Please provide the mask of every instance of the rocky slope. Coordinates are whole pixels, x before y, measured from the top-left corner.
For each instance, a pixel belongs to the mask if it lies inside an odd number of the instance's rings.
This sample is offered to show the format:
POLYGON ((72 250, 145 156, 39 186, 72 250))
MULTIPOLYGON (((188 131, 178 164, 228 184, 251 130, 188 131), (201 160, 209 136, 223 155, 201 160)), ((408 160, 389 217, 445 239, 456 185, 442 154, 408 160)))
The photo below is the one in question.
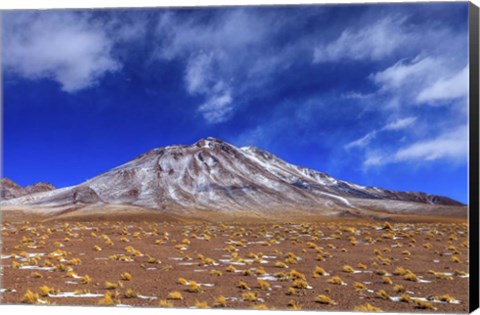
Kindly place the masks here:
POLYGON ((8 178, 0 178, 0 200, 7 200, 17 198, 26 195, 34 193, 45 192, 55 190, 55 187, 49 183, 40 182, 33 185, 27 186, 23 188, 8 178))
POLYGON ((223 213, 240 213, 244 211, 270 213, 281 211, 300 211, 317 212, 323 215, 363 215, 369 211, 389 213, 466 216, 466 207, 450 198, 422 193, 392 191, 374 187, 366 187, 339 180, 314 170, 290 164, 267 152, 255 147, 236 147, 218 139, 209 138, 200 140, 192 145, 179 145, 164 147, 152 150, 126 163, 76 186, 28 195, 8 201, 4 201, 2 205, 36 205, 44 207, 63 207, 73 205, 123 204, 163 210, 182 209, 186 211, 203 210, 210 210, 223 213))

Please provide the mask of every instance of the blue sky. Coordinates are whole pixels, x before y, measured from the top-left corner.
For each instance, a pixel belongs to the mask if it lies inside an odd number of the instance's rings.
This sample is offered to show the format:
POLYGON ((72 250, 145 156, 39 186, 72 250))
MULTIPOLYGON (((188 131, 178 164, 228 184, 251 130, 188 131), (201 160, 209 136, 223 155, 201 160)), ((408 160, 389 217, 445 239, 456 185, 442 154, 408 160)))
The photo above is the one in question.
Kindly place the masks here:
POLYGON ((315 169, 357 184, 446 195, 463 202, 467 202, 468 118, 468 3, 459 3, 368 5, 170 9, 143 10, 15 11, 3 13, 3 102, 3 175, 22 185, 46 180, 58 187, 74 185, 125 162, 153 148, 174 144, 189 144, 208 136, 220 138, 238 146, 254 145, 269 151, 289 162, 315 169))

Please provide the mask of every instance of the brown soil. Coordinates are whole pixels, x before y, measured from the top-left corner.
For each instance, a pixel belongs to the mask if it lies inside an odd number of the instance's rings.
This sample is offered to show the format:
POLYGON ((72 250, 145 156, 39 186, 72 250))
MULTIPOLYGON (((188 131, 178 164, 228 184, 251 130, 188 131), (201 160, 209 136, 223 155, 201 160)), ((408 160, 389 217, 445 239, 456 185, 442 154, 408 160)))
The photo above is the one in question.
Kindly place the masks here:
MULTIPOLYGON (((2 254, 0 262, 3 274, 1 303, 21 304, 27 289, 38 293, 44 284, 63 293, 84 290, 98 294, 113 293, 113 303, 137 306, 159 306, 159 300, 167 299, 169 292, 180 291, 184 300, 167 300, 177 307, 194 307, 197 301, 206 302, 212 308, 217 297, 224 295, 228 308, 248 308, 265 306, 272 309, 287 309, 290 300, 294 300, 304 310, 353 310, 356 306, 370 304, 383 310, 399 312, 432 311, 415 308, 417 304, 393 301, 402 294, 394 291, 394 285, 402 285, 411 297, 433 299, 432 305, 439 313, 468 311, 468 277, 460 275, 454 271, 468 272, 468 257, 467 224, 463 222, 440 222, 392 223, 393 231, 383 229, 382 221, 360 222, 349 220, 331 222, 316 220, 309 223, 254 223, 245 221, 241 223, 194 222, 172 216, 162 216, 146 213, 141 218, 127 215, 120 217, 94 215, 90 217, 65 217, 61 220, 46 220, 42 218, 5 216, 2 225, 2 254), (293 279, 277 279, 274 274, 283 272, 291 276, 294 269, 305 276, 309 288, 297 289, 298 296, 287 295, 288 289, 294 285, 293 279), (67 270, 24 269, 48 266, 48 261, 55 266, 69 267, 79 276, 89 275, 93 281, 89 284, 79 284, 81 279, 67 278, 67 270), (260 288, 254 270, 262 266, 270 276, 264 279, 270 284, 271 290, 260 288), (189 292, 189 286, 176 283, 180 277, 200 283, 200 293, 189 292), (397 267, 408 269, 421 281, 406 281, 402 275, 393 274, 397 267), (318 303, 314 300, 321 293, 335 301, 332 305, 318 303), (446 294, 453 296, 458 303, 439 303, 436 298, 446 294), (132 289, 144 297, 125 298, 126 289, 132 289), (314 277, 315 266, 321 266, 329 275, 314 277), (376 274, 381 269, 385 270, 394 284, 384 283, 383 275, 376 274), (252 292, 258 301, 242 301, 242 294, 252 292), (338 285, 327 282, 334 276, 339 276, 346 285, 338 285), (106 281, 121 284, 116 290, 105 288, 106 281), (376 297, 378 290, 384 290, 391 298, 383 299, 376 297), (349 273, 343 271, 345 264, 363 272, 349 273), (127 272, 133 276, 130 281, 121 280, 121 274, 127 272), (353 287, 356 282, 363 283, 367 289, 360 290, 353 287), (244 281, 251 290, 238 288, 239 281, 244 281), (113 259, 113 255, 128 257, 128 262, 113 259), (291 252, 299 260, 284 261, 291 252), (229 264, 242 272, 226 272, 229 264), (80 264, 68 265, 73 258, 80 258, 80 264), (284 262, 289 268, 275 267, 278 262, 284 262), (222 271, 221 277, 209 273, 213 270, 222 271), (214 261, 214 265, 200 265, 206 263, 210 257, 214 261), (21 256, 42 255, 28 259, 21 256), (102 251, 95 251, 95 245, 101 247, 102 251), (252 274, 244 275, 244 270, 250 270, 252 274), (431 269, 438 274, 428 273, 431 269), (324 260, 317 260, 320 254, 324 260), (458 262, 453 261, 454 256, 458 258, 458 262), (157 265, 154 260, 162 261, 157 265)), ((39 299, 37 303, 55 303, 61 305, 96 305, 102 297, 61 297, 50 295, 39 299)))

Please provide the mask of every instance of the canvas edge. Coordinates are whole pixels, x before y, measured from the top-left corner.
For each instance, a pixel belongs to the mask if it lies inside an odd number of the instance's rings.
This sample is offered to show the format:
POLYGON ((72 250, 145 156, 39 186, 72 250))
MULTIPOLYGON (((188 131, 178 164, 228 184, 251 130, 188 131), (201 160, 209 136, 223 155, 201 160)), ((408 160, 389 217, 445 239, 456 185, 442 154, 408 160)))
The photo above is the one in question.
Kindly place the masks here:
POLYGON ((479 85, 479 7, 470 1, 469 6, 469 108, 469 232, 470 249, 469 262, 469 311, 472 312, 479 307, 479 204, 479 85))

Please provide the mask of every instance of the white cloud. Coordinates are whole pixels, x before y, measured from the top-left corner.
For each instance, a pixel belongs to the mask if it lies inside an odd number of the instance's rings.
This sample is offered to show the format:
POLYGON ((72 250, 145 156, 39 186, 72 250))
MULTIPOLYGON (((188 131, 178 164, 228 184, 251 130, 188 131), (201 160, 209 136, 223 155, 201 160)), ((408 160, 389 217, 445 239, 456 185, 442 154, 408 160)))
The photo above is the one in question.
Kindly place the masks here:
POLYGON ((208 123, 214 124, 226 121, 230 116, 234 109, 234 105, 232 97, 231 87, 223 81, 215 66, 216 59, 216 55, 212 53, 207 54, 202 52, 191 56, 187 63, 184 78, 187 91, 193 95, 201 95, 205 97, 205 102, 198 106, 198 111, 208 123))
POLYGON ((213 54, 201 53, 197 55, 190 58, 187 64, 185 74, 186 87, 188 92, 192 94, 199 93, 204 93, 208 90, 212 80, 211 76, 212 68, 212 64, 213 54))
POLYGON ((396 50, 403 46, 407 36, 401 27, 404 18, 387 17, 378 21, 373 24, 360 29, 351 28, 344 30, 338 38, 330 43, 317 46, 314 50, 313 61, 315 63, 337 61, 348 59, 353 60, 378 60, 389 55, 396 50))
MULTIPOLYGON (((364 136, 345 145, 344 149, 348 150, 352 148, 366 148, 375 137, 379 134, 385 131, 389 131, 400 130, 407 128, 417 120, 417 117, 412 116, 407 118, 398 119, 386 125, 381 128, 374 130, 368 133, 364 136)), ((368 158, 369 162, 368 165, 376 165, 380 160, 378 156, 368 158)))
POLYGON ((357 147, 365 147, 369 144, 372 139, 374 139, 378 131, 374 130, 374 131, 368 133, 364 136, 345 145, 344 148, 348 150, 349 149, 357 147))
POLYGON ((223 14, 213 14, 207 21, 200 15, 188 15, 169 12, 160 16, 155 32, 159 39, 154 54, 156 58, 167 60, 175 60, 185 63, 184 76, 185 88, 190 95, 204 97, 197 106, 197 110, 209 124, 220 123, 232 117, 237 108, 253 95, 258 95, 264 85, 268 83, 272 73, 288 68, 293 55, 297 56, 299 50, 305 47, 295 42, 285 45, 281 51, 272 52, 268 42, 284 21, 279 21, 274 14, 260 14, 256 11, 242 9, 226 10, 223 14))
POLYGON ((169 12, 161 15, 158 22, 156 30, 158 37, 161 38, 160 45, 156 51, 157 57, 167 59, 171 59, 187 55, 192 52, 205 51, 212 51, 220 49, 227 51, 244 51, 244 47, 249 46, 254 46, 262 43, 262 40, 268 31, 268 23, 251 14, 244 10, 238 10, 228 11, 207 23, 198 19, 194 16, 183 15, 179 16, 169 12))
POLYGON ((420 163, 438 160, 448 161, 456 163, 460 163, 467 162, 468 156, 468 125, 462 125, 453 130, 445 131, 433 138, 419 140, 411 144, 399 148, 391 152, 377 150, 372 152, 368 152, 363 163, 364 168, 376 167, 389 164, 405 162, 412 163, 420 163))
POLYGON ((417 117, 405 117, 407 118, 399 119, 398 119, 384 126, 383 130, 399 130, 404 129, 408 127, 414 123, 417 119, 417 117))
POLYGON ((222 94, 216 94, 209 98, 206 102, 199 106, 198 111, 203 115, 207 122, 212 123, 219 123, 225 121, 231 113, 234 107, 232 102, 232 98, 229 92, 227 91, 222 94))
POLYGON ((466 124, 454 130, 446 132, 433 139, 420 141, 400 149, 394 154, 393 159, 396 161, 429 161, 441 159, 445 159, 457 161, 466 161, 468 156, 468 128, 466 124))
POLYGON ((420 92, 416 99, 419 102, 423 102, 432 103, 438 101, 447 100, 464 97, 468 96, 468 77, 469 73, 468 66, 466 66, 461 70, 452 76, 448 78, 443 78, 438 80, 430 86, 426 88, 420 92))
POLYGON ((113 41, 101 26, 90 22, 86 16, 70 12, 28 12, 22 13, 17 12, 4 14, 4 65, 6 71, 11 71, 22 77, 33 80, 46 78, 58 82, 64 91, 72 93, 92 86, 107 73, 118 71, 121 67, 119 62, 113 58, 111 53, 113 41))
POLYGON ((442 61, 431 57, 419 58, 418 57, 409 63, 404 60, 401 60, 384 70, 376 73, 371 76, 374 82, 381 87, 382 90, 392 90, 399 89, 406 86, 418 86, 418 84, 424 85, 426 82, 430 81, 434 78, 438 77, 439 72, 443 71, 442 61))
POLYGON ((366 168, 377 166, 384 164, 384 160, 382 156, 377 154, 373 154, 369 156, 368 156, 366 160, 363 163, 363 167, 366 168))

